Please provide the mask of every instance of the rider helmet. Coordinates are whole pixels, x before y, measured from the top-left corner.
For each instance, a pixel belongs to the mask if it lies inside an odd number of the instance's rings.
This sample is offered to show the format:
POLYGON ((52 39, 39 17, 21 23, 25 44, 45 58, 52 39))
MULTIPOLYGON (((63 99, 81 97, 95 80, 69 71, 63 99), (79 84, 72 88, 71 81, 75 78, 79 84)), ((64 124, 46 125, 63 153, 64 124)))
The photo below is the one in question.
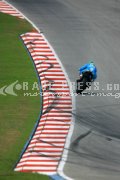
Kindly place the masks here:
POLYGON ((91 64, 95 65, 96 64, 92 61, 94 60, 89 60, 89 64, 91 64))

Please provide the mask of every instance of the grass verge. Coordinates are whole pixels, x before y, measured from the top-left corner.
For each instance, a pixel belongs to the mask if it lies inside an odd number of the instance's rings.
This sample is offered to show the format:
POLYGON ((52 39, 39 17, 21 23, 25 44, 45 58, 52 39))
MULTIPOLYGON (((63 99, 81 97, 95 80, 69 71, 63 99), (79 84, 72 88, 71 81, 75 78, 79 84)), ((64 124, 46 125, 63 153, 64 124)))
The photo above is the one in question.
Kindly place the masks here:
MULTIPOLYGON (((30 134, 39 115, 40 109, 40 100, 39 96, 30 97, 24 96, 24 92, 23 88, 19 91, 14 88, 14 90, 17 96, 8 95, 4 96, 5 95, 0 95, 0 179, 3 180, 32 180, 32 179, 36 180, 40 179, 45 180, 49 179, 49 177, 36 174, 26 173, 18 173, 13 171, 13 167, 18 159, 22 149, 23 149, 24 145, 29 137, 30 134)), ((33 64, 19 37, 22 34, 30 31, 34 28, 25 20, 23 20, 1 13, 0 14, 0 88, 6 85, 9 85, 14 82, 18 80, 18 83, 22 85, 23 82, 28 82, 29 86, 29 92, 33 93, 37 91, 31 89, 34 82, 37 82, 37 76, 34 70, 33 64)))

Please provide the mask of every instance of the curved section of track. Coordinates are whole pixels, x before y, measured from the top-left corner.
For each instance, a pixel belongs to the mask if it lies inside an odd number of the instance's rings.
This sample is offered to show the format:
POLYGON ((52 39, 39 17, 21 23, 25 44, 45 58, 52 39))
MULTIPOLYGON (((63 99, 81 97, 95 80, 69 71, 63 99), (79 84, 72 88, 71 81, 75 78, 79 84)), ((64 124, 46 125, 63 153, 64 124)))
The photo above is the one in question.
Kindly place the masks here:
MULTIPOLYGON (((92 0, 40 0, 42 1, 36 0, 8 0, 11 2, 21 11, 25 13, 35 24, 43 30, 50 43, 51 43, 61 60, 72 82, 78 77, 77 70, 81 64, 86 63, 86 59, 90 58, 95 59, 95 62, 98 68, 98 80, 100 84, 100 91, 107 93, 109 92, 106 86, 107 83, 112 84, 120 84, 119 78, 120 60, 120 0, 98 0, 100 1, 92 0)), ((77 110, 75 115, 76 119, 76 125, 73 136, 69 153, 69 157, 64 170, 66 174, 75 179, 92 180, 119 180, 120 178, 120 110, 119 112, 120 106, 119 99, 111 96, 105 97, 101 96, 90 97, 92 96, 84 96, 86 97, 79 96, 77 99, 77 110)), ((113 90, 110 92, 114 93, 113 90)))
MULTIPOLYGON (((38 76, 39 81, 41 81, 41 85, 42 91, 40 89, 40 93, 33 93, 35 94, 27 93, 23 94, 26 96, 43 96, 42 100, 42 105, 43 105, 41 113, 39 118, 35 125, 34 129, 22 152, 14 170, 22 172, 33 172, 50 175, 54 179, 61 179, 61 175, 67 178, 69 178, 64 175, 63 170, 64 165, 63 161, 66 161, 67 156, 68 152, 67 148, 68 148, 70 141, 70 136, 72 129, 72 99, 70 95, 69 80, 68 76, 67 76, 61 63, 54 51, 48 42, 45 37, 40 31, 38 33, 37 29, 33 28, 33 32, 29 32, 21 35, 20 36, 32 59, 36 69, 38 76)), ((4 1, 0 1, 0 12, 6 13, 13 16, 24 19, 26 17, 22 14, 10 4, 4 1)))

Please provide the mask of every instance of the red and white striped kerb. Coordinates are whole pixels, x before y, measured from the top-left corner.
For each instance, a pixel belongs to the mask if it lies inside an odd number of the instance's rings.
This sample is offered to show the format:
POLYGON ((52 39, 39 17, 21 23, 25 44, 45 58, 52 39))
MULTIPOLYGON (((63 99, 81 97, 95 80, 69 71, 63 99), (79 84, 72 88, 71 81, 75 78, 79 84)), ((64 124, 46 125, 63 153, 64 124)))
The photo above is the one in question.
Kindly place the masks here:
POLYGON ((69 131, 72 118, 71 111, 72 113, 72 104, 69 87, 67 81, 60 64, 49 44, 43 35, 39 33, 31 32, 33 33, 28 33, 21 35, 22 40, 23 38, 24 43, 29 51, 31 55, 40 78, 43 91, 43 108, 42 115, 37 128, 28 146, 21 159, 17 165, 15 169, 16 171, 29 172, 45 173, 50 175, 56 173, 60 162, 62 158, 67 136, 69 131))
POLYGON ((13 16, 23 19, 24 19, 24 16, 18 11, 13 7, 7 3, 3 1, 0 1, 0 12, 12 15, 13 16))

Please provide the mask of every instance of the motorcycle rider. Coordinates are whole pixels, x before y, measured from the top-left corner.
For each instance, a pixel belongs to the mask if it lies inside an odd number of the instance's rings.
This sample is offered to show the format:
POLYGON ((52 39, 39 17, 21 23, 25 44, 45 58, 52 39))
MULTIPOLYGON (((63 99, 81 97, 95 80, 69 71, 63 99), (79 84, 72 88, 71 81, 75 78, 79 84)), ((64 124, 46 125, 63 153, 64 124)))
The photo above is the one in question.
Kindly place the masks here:
POLYGON ((93 61, 88 61, 90 62, 86 64, 79 68, 79 71, 80 79, 77 80, 77 91, 75 92, 80 93, 88 87, 91 86, 91 82, 93 82, 97 77, 97 69, 93 61), (81 83, 83 82, 81 81, 85 78, 86 79, 86 83, 84 83, 83 89, 80 89, 80 92, 78 89, 78 83, 82 82, 81 83))
POLYGON ((85 72, 88 72, 88 75, 91 74, 92 78, 91 76, 92 79, 90 80, 94 81, 97 77, 97 69, 93 61, 88 61, 90 62, 86 64, 79 68, 79 70, 80 80, 82 78, 85 72), (90 72, 91 73, 89 73, 89 72, 90 72))

